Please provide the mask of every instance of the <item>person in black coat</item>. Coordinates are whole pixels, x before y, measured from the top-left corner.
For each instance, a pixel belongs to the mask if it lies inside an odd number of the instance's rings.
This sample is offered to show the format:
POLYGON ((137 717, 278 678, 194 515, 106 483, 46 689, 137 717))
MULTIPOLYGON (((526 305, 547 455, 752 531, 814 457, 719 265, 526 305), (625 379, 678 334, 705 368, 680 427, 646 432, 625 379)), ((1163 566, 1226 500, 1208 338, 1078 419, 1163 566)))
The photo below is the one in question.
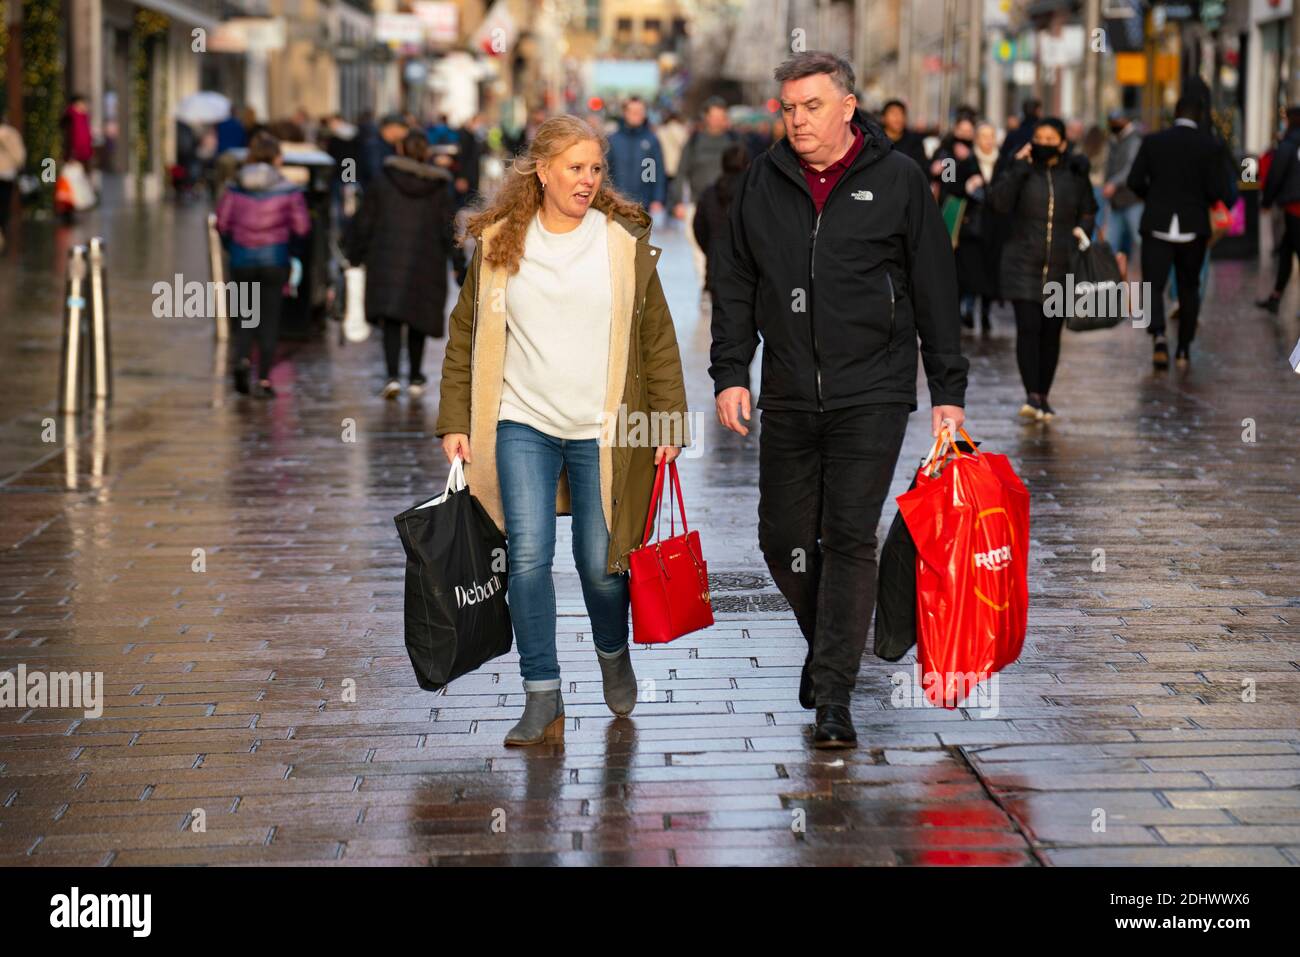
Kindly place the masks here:
POLYGON ((1274 151, 1262 192, 1260 208, 1267 211, 1275 206, 1282 207, 1285 225, 1281 236, 1275 243, 1279 256, 1275 285, 1269 296, 1256 304, 1275 314, 1290 278, 1294 257, 1300 254, 1300 105, 1293 105, 1287 109, 1287 129, 1274 151))
POLYGON ((1058 362, 1064 315, 1048 315, 1045 303, 1054 288, 1063 289, 1073 252, 1091 231, 1098 206, 1089 179, 1068 159, 1064 125, 1057 117, 1039 120, 1031 141, 1022 146, 1005 172, 994 179, 989 201, 994 210, 1011 218, 1011 233, 1002 251, 1000 278, 1002 296, 1012 301, 1017 325, 1017 361, 1028 398, 1019 411, 1020 416, 1049 422, 1055 413, 1047 399, 1058 362))
POLYGON ((957 164, 955 182, 967 204, 958 236, 956 264, 964 326, 973 328, 976 297, 980 302, 981 329, 984 334, 991 332, 991 308, 993 300, 999 298, 998 277, 1000 243, 999 220, 988 206, 989 190, 996 177, 998 150, 995 127, 985 121, 976 128, 975 139, 968 156, 957 164))
POLYGON ((880 123, 893 145, 894 150, 901 153, 914 161, 923 169, 927 168, 927 159, 923 140, 921 136, 907 127, 908 114, 906 106, 901 100, 891 99, 884 104, 879 115, 880 123))
POLYGON ((747 145, 735 144, 725 150, 721 158, 722 174, 717 181, 705 190, 698 201, 692 227, 699 248, 704 251, 706 259, 704 286, 716 307, 716 272, 721 251, 721 244, 727 241, 727 223, 731 202, 737 190, 738 184, 750 162, 750 153, 747 145))
POLYGON ((399 369, 402 329, 405 325, 410 367, 409 393, 414 399, 421 395, 427 382, 420 369, 426 336, 443 336, 448 289, 447 268, 450 259, 459 280, 465 272, 464 255, 454 241, 454 205, 450 187, 451 175, 445 169, 428 163, 429 146, 423 132, 411 132, 399 145, 399 153, 384 160, 380 171, 363 195, 361 206, 349 227, 345 241, 345 256, 351 264, 366 266, 365 306, 368 321, 382 328, 388 380, 382 394, 391 399, 400 394, 399 369))
POLYGON ((1140 224, 1142 277, 1151 284, 1151 314, 1148 332, 1153 338, 1153 365, 1158 369, 1168 368, 1163 296, 1172 264, 1176 276, 1179 302, 1179 335, 1176 358, 1180 368, 1188 365, 1190 344, 1195 335, 1200 303, 1200 274, 1211 233, 1209 209, 1216 202, 1228 200, 1229 189, 1220 145, 1197 124, 1198 101, 1186 94, 1176 104, 1174 126, 1144 138, 1126 183, 1146 203, 1140 224))

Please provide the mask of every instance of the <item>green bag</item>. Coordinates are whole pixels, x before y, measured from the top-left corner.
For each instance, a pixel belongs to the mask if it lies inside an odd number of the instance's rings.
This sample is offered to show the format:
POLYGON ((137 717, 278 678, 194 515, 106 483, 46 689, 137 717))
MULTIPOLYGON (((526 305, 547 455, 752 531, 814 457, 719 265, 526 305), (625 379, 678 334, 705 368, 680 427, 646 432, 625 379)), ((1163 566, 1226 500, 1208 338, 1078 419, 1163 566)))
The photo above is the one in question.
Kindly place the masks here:
POLYGON ((964 219, 967 202, 966 198, 950 195, 945 198, 941 207, 941 214, 951 242, 954 249, 958 247, 958 238, 962 223, 964 219))

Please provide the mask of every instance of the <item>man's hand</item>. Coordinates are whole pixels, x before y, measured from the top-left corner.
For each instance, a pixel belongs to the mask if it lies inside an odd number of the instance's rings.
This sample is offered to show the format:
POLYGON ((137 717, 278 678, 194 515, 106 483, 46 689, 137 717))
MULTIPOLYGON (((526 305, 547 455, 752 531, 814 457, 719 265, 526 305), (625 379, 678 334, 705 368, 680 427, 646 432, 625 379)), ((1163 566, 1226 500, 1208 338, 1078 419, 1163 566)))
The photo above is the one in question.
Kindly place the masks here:
POLYGON ((1116 184, 1108 182, 1103 185, 1102 192, 1103 198, 1109 200, 1114 196, 1117 190, 1116 184))
POLYGON ((949 405, 933 406, 932 413, 932 437, 937 438, 942 427, 948 429, 950 435, 956 438, 957 430, 963 426, 965 419, 964 410, 961 406, 949 405))
POLYGON ((661 463, 670 463, 678 457, 681 451, 680 447, 674 446, 658 446, 656 449, 654 463, 656 467, 661 463))
POLYGON ((1032 153, 1033 142, 1029 141, 1022 146, 1013 157, 1014 160, 1024 160, 1028 161, 1032 153))
POLYGON ((677 203, 672 210, 675 219, 685 219, 685 205, 681 203, 677 203))
POLYGON ((664 207, 663 203, 658 201, 654 201, 650 204, 649 211, 652 215, 657 215, 663 211, 664 207))
POLYGON ((737 386, 728 388, 719 393, 716 398, 716 409, 719 422, 725 427, 743 436, 748 435, 748 427, 739 422, 741 417, 748 421, 751 415, 751 402, 749 389, 737 386), (736 412, 739 405, 739 416, 736 412))

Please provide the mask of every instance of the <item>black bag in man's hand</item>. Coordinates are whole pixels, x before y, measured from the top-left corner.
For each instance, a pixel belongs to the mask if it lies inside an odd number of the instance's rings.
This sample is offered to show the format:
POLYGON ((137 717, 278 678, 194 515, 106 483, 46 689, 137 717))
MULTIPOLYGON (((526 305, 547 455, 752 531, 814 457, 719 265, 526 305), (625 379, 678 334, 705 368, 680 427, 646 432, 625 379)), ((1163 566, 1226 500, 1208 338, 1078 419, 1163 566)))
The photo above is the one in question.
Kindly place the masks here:
POLYGON ((506 540, 479 501, 472 497, 465 481, 460 458, 454 459, 444 493, 394 517, 407 558, 405 582, 405 643, 421 689, 437 691, 451 681, 510 651, 512 644, 512 626, 506 598, 508 575, 506 540))
MULTIPOLYGON (((891 662, 899 661, 916 643, 917 630, 916 569, 916 546, 900 512, 894 518, 879 557, 878 579, 873 650, 876 656, 891 662)), ((916 487, 915 476, 908 491, 916 487)))
POLYGON ((1076 303, 1067 303, 1065 326, 1072 331, 1084 331, 1112 328, 1128 317, 1133 317, 1135 307, 1140 309, 1140 303, 1130 303, 1130 288, 1124 284, 1118 261, 1109 244, 1102 240, 1095 240, 1085 249, 1071 251, 1071 270, 1073 274, 1076 303), (1078 300, 1081 293, 1088 307, 1083 310, 1087 315, 1079 315, 1078 300))
MULTIPOLYGON (((878 558, 878 576, 873 651, 876 656, 891 662, 899 661, 917 642, 916 546, 901 513, 896 513, 878 558)), ((973 447, 964 440, 959 440, 956 447, 965 454, 974 454, 979 443, 973 447)), ((916 487, 917 481, 915 472, 908 491, 916 487)))

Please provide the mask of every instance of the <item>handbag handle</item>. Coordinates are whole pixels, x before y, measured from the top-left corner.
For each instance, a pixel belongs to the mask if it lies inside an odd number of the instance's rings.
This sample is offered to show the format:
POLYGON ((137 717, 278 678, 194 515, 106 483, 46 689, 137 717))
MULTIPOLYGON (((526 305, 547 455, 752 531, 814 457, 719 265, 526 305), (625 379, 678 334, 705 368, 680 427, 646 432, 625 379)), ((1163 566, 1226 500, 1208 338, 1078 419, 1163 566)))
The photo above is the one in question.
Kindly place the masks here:
MULTIPOLYGON (((662 510, 661 506, 665 475, 669 475, 671 479, 669 490, 670 498, 675 488, 678 507, 683 523, 684 533, 689 531, 676 463, 677 462, 661 462, 657 469, 655 483, 653 489, 641 546, 648 544, 652 527, 659 517, 660 527, 656 528, 656 538, 660 537, 662 510)), ((675 524, 670 503, 670 535, 675 538, 675 524)))

